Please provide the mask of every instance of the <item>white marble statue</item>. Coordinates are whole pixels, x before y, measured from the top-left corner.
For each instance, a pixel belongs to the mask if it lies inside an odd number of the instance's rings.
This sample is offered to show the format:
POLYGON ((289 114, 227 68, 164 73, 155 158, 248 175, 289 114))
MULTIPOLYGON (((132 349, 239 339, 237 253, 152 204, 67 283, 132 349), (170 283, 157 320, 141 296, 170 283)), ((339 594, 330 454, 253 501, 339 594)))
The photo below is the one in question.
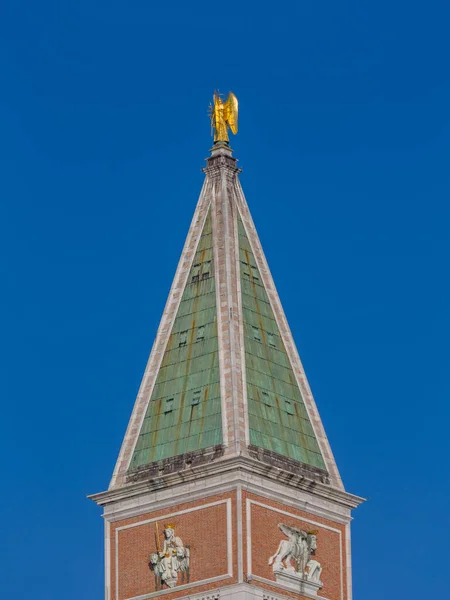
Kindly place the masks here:
POLYGON ((171 588, 177 584, 178 580, 178 574, 181 573, 182 583, 189 582, 189 571, 190 551, 189 547, 184 545, 180 537, 175 536, 175 526, 171 524, 166 524, 164 530, 164 539, 163 548, 157 552, 151 554, 149 558, 149 565, 155 575, 157 590, 164 584, 171 588))
POLYGON ((317 582, 320 582, 320 574, 322 570, 320 564, 316 561, 311 561, 311 556, 315 554, 317 544, 316 535, 316 531, 307 532, 303 530, 290 526, 279 523, 279 528, 289 539, 281 541, 274 555, 269 558, 269 565, 272 565, 274 573, 284 573, 294 575, 304 580, 308 580, 309 576, 317 578, 317 582))
POLYGON ((320 563, 314 559, 310 559, 306 566, 306 579, 309 581, 320 584, 321 582, 320 577, 322 572, 322 568, 320 563))

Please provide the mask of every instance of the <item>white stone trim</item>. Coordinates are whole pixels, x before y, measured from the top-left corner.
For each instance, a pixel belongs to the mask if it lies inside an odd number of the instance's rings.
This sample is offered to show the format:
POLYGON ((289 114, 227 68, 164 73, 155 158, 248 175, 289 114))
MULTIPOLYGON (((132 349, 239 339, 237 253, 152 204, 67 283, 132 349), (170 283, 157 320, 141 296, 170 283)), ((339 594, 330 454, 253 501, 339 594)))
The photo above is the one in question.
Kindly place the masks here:
POLYGON ((230 205, 233 200, 228 193, 228 170, 225 166, 219 169, 219 177, 214 178, 215 186, 215 192, 213 200, 222 217, 222 235, 216 239, 216 244, 223 243, 223 248, 218 247, 223 256, 225 268, 220 270, 220 287, 223 295, 218 314, 218 323, 226 332, 225 338, 228 345, 228 350, 223 350, 226 356, 223 377, 225 381, 225 405, 228 412, 227 417, 227 427, 232 423, 232 434, 229 438, 230 450, 236 454, 240 454, 242 441, 240 437, 239 412, 240 390, 241 381, 238 383, 234 321, 235 317, 233 297, 235 291, 231 265, 235 262, 235 255, 233 251, 232 222, 230 215, 230 205))
MULTIPOLYGON (((252 575, 251 578, 252 580, 267 584, 274 585, 292 593, 292 589, 291 588, 280 583, 278 583, 260 576, 252 575)), ((298 594, 305 597, 312 598, 316 600, 328 600, 324 597, 310 594, 305 590, 301 590, 301 592, 299 588, 298 594)), ((276 600, 280 596, 275 596, 271 593, 267 593, 263 595, 263 600, 276 600)))
MULTIPOLYGON (((237 391, 236 378, 235 348, 234 337, 234 330, 230 313, 233 307, 231 268, 230 262, 231 258, 230 241, 229 236, 230 224, 229 207, 226 174, 222 168, 220 180, 221 186, 221 191, 220 196, 223 214, 224 236, 225 251, 224 253, 226 269, 225 268, 226 278, 227 299, 228 307, 227 316, 229 341, 231 350, 231 362, 230 366, 231 370, 231 386, 234 393, 237 391)), ((237 402, 237 393, 232 394, 233 405, 232 405, 234 428, 234 452, 240 453, 239 424, 239 416, 237 402)))
POLYGON ((239 216, 238 204, 235 199, 235 206, 236 208, 234 218, 235 244, 236 276, 237 300, 238 306, 239 328, 241 355, 242 383, 242 395, 244 412, 245 432, 245 444, 247 447, 250 443, 248 407, 248 398, 246 372, 245 347, 245 342, 243 318, 242 288, 241 281, 241 268, 238 223, 238 214, 239 216))
MULTIPOLYGON (((218 477, 215 485, 193 487, 185 485, 183 491, 177 488, 176 493, 168 494, 161 493, 157 495, 158 501, 145 495, 139 496, 134 496, 128 500, 120 502, 117 506, 109 506, 105 510, 104 519, 114 522, 134 517, 144 513, 163 508, 168 508, 192 501, 197 501, 209 496, 236 491, 236 487, 241 480, 231 477, 222 478, 218 477)), ((329 503, 322 503, 311 495, 301 491, 289 495, 274 486, 269 488, 264 482, 256 483, 243 481, 242 488, 249 492, 312 514, 343 524, 347 523, 351 519, 349 510, 339 510, 339 507, 333 506, 329 503)))
MULTIPOLYGON (((210 593, 206 592, 207 593, 204 592, 198 595, 191 595, 186 597, 186 599, 193 600, 219 600, 221 596, 220 592, 220 588, 210 593)), ((184 600, 183 598, 179 600, 184 600)))
MULTIPOLYGON (((292 600, 292 595, 286 596, 272 592, 261 587, 257 587, 250 583, 243 583, 233 584, 223 588, 214 589, 209 592, 204 592, 183 597, 179 600, 292 600)), ((269 581, 262 578, 255 577, 254 580, 260 580, 265 583, 269 581)), ((315 600, 327 600, 320 596, 316 596, 315 600)), ((269 583, 272 584, 271 580, 269 583)))
POLYGON ((339 529, 323 524, 305 517, 301 517, 297 515, 268 505, 251 499, 247 499, 246 504, 247 528, 247 577, 264 581, 278 587, 283 587, 280 583, 257 576, 252 573, 252 554, 251 543, 252 539, 251 532, 251 509, 252 505, 259 506, 282 515, 290 518, 309 523, 313 526, 332 531, 338 534, 339 538, 340 560, 340 596, 341 600, 344 600, 343 562, 343 549, 342 534, 339 529))
POLYGON ((119 600, 119 532, 132 528, 141 526, 158 521, 163 521, 186 514, 224 504, 226 506, 227 524, 227 573, 216 577, 198 581, 162 591, 158 591, 126 599, 127 600, 143 600, 161 594, 200 585, 211 582, 233 577, 232 534, 232 501, 230 498, 221 500, 170 513, 122 526, 115 529, 115 589, 116 595, 115 600, 119 600))
POLYGON ((111 530, 111 524, 106 519, 104 522, 104 531, 105 535, 104 546, 104 557, 105 571, 104 575, 105 583, 105 600, 110 600, 111 596, 110 592, 111 570, 111 542, 110 538, 111 530))
POLYGON ((252 577, 252 546, 251 542, 252 536, 251 508, 250 499, 247 499, 246 504, 246 534, 247 556, 247 580, 250 580, 252 577))
POLYGON ((236 502, 237 524, 237 543, 238 575, 238 582, 244 582, 244 574, 243 569, 244 565, 243 556, 243 518, 242 507, 243 509, 242 500, 242 487, 238 484, 236 494, 236 502))
POLYGON ((290 329, 268 264, 239 180, 236 178, 237 204, 241 219, 254 255, 255 260, 261 275, 262 280, 268 296, 276 322, 295 375, 298 386, 301 391, 306 409, 324 460, 334 485, 340 489, 344 489, 335 460, 305 373, 292 333, 290 329))
POLYGON ((347 600, 352 600, 353 595, 352 568, 351 540, 351 524, 350 522, 345 525, 346 552, 346 564, 347 572, 346 576, 347 590, 347 600))
POLYGON ((231 498, 226 500, 227 508, 227 551, 228 573, 227 573, 231 578, 233 575, 233 536, 232 503, 231 498))
MULTIPOLYGON (((224 576, 219 576, 202 580, 201 581, 177 586, 174 588, 170 588, 163 590, 159 590, 151 593, 133 597, 131 597, 124 600, 145 600, 150 598, 157 597, 173 593, 177 591, 184 590, 195 587, 199 585, 203 585, 225 580, 230 579, 230 575, 222 575, 224 576)), ((190 596, 185 597, 190 599, 190 596)))
MULTIPOLYGON (((122 489, 116 501, 103 504, 104 508, 104 518, 112 522, 138 516, 143 513, 178 505, 187 502, 200 500, 213 495, 236 491, 238 486, 249 492, 342 524, 348 523, 351 519, 350 508, 338 503, 332 496, 328 498, 315 492, 315 488, 310 489, 300 489, 281 481, 264 477, 252 465, 247 469, 225 468, 225 464, 218 460, 215 465, 210 465, 211 469, 207 476, 195 478, 191 481, 181 481, 171 485, 163 484, 156 490, 148 491, 145 483, 140 486, 137 491, 131 494, 129 489, 122 489)), ((198 468, 204 471, 204 466, 198 468)))
MULTIPOLYGON (((215 208, 211 200, 211 211, 212 231, 215 281, 216 299, 216 322, 218 337, 219 373, 221 404, 222 433, 224 446, 228 447, 229 443, 229 436, 227 422, 226 389, 225 386, 225 370, 226 368, 224 355, 223 334, 221 323, 221 294, 219 275, 219 258, 217 238, 217 217, 215 208)), ((208 179, 210 188, 214 186, 214 181, 208 179)))

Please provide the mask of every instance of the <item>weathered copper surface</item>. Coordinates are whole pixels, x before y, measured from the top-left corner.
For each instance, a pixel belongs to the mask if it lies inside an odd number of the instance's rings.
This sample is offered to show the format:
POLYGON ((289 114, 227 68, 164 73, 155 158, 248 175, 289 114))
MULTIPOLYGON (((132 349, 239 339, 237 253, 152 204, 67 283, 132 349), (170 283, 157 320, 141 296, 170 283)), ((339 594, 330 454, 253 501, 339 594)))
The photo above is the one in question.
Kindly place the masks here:
POLYGON ((265 289, 241 220, 238 217, 240 263, 243 311, 245 354, 250 436, 251 444, 315 467, 326 470, 324 462, 287 354, 265 289))
POLYGON ((222 443, 221 405, 220 394, 215 283, 211 228, 211 218, 210 213, 206 220, 165 353, 130 466, 131 470, 153 462, 222 443))

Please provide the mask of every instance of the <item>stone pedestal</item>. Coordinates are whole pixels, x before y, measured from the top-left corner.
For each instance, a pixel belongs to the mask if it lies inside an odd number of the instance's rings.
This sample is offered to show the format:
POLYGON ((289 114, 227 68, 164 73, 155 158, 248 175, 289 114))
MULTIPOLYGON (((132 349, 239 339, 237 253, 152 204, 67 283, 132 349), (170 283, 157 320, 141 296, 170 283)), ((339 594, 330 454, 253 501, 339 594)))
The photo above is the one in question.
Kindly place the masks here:
POLYGON ((320 582, 314 582, 301 578, 300 574, 296 573, 291 573, 284 571, 276 571, 275 574, 277 583, 293 591, 315 598, 319 589, 321 589, 323 584, 320 582))

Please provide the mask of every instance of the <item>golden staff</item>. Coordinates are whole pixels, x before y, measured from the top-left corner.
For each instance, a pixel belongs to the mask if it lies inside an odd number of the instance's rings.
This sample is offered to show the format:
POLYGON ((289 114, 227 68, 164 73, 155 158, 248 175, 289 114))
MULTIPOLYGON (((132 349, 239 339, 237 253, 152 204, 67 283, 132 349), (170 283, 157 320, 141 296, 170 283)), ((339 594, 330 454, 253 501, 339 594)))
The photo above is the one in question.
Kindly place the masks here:
POLYGON ((159 528, 157 520, 156 523, 156 532, 155 530, 156 544, 158 553, 162 552, 161 551, 160 549, 159 536, 159 528))

